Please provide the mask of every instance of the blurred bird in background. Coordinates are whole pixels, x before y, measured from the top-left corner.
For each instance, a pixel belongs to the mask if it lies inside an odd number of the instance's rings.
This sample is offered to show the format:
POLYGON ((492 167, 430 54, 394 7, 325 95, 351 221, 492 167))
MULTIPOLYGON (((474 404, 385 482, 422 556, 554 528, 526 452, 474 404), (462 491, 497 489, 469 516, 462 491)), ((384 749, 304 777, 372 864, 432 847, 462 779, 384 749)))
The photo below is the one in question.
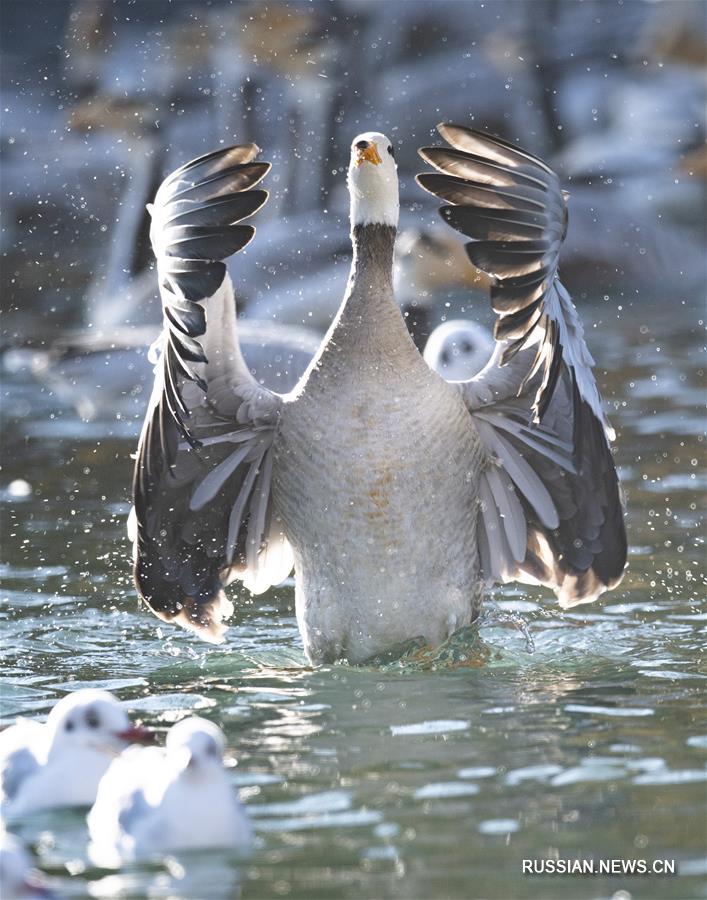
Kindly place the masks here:
POLYGON ((56 895, 45 886, 44 878, 34 867, 32 858, 19 840, 4 830, 4 826, 0 825, 0 895, 7 900, 38 900, 43 897, 47 900, 56 900, 56 895))

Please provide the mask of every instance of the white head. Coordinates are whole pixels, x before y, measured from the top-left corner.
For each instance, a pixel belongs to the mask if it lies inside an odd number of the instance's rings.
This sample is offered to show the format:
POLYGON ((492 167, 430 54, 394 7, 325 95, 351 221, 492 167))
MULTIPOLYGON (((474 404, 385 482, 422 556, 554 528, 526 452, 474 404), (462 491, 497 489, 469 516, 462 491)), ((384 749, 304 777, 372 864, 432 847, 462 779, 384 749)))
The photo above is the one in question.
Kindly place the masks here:
POLYGON ((46 725, 49 735, 49 754, 71 750, 87 749, 96 750, 109 756, 119 753, 129 744, 135 742, 145 743, 152 741, 152 733, 146 729, 132 725, 126 711, 112 694, 102 690, 85 689, 76 691, 62 698, 54 707, 48 717, 46 725))
POLYGON ((221 771, 223 767, 223 756, 225 748, 225 738, 220 728, 208 720, 198 717, 189 717, 172 726, 167 736, 166 749, 168 764, 179 772, 185 772, 195 776, 203 776, 210 772, 221 771))
POLYGON ((348 184, 351 200, 351 225, 382 224, 397 227, 399 214, 399 195, 397 169, 392 142, 383 134, 376 132, 367 132, 358 135, 351 144, 351 158, 348 173, 348 184))
POLYGON ((449 381, 459 381, 466 380, 477 374, 487 363, 494 349, 494 340, 489 331, 477 323, 464 320, 451 320, 440 325, 433 331, 428 340, 423 355, 425 360, 432 369, 449 381))

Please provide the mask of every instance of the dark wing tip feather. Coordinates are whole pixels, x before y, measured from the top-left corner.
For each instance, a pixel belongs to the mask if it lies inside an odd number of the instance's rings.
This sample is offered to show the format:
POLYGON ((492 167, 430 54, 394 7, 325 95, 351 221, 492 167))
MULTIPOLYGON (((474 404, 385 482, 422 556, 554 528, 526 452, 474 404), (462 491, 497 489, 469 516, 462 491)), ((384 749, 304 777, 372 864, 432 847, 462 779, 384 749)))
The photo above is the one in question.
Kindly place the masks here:
POLYGON ((189 363, 207 363, 199 338, 205 332, 207 312, 201 304, 216 293, 224 281, 227 271, 223 261, 246 246, 254 236, 255 227, 240 223, 254 214, 267 201, 268 191, 254 188, 270 169, 270 163, 254 161, 259 149, 254 143, 219 149, 189 162, 167 177, 159 189, 151 210, 153 225, 151 234, 159 271, 167 342, 161 359, 164 375, 164 391, 159 403, 167 406, 180 433, 191 445, 196 444, 185 421, 188 415, 181 398, 181 384, 190 380, 205 389, 204 381, 189 363))
POLYGON ((437 130, 441 137, 456 149, 479 154, 491 154, 500 161, 510 166, 532 166, 537 167, 554 178, 555 173, 543 160, 520 147, 509 142, 497 136, 485 133, 449 122, 437 124, 437 130))
MULTIPOLYGON (((566 201, 555 173, 543 161, 524 150, 499 138, 454 123, 440 123, 437 130, 450 147, 426 147, 419 150, 420 156, 438 171, 417 176, 419 186, 450 204, 439 209, 445 222, 472 240, 465 245, 468 256, 475 266, 495 279, 492 288, 492 304, 500 318, 496 330, 496 339, 512 341, 502 359, 504 365, 527 344, 538 327, 552 331, 551 318, 544 314, 548 294, 553 287, 559 260, 559 249, 566 230, 566 201)), ((549 405, 563 353, 557 333, 553 331, 550 342, 540 341, 534 366, 542 365, 544 373, 534 402, 537 415, 549 405)))
POLYGON ((206 565, 200 559, 195 567, 192 560, 175 562, 175 571, 166 571, 164 565, 164 549, 154 537, 143 537, 140 541, 140 551, 134 572, 134 580, 141 598, 157 618, 165 622, 177 624, 196 633, 203 639, 212 643, 222 643, 227 626, 223 622, 232 614, 233 606, 224 593, 216 564, 206 565), (203 587, 193 596, 187 595, 185 591, 193 577, 194 567, 203 579, 203 587))
POLYGON ((253 161, 261 150, 254 142, 243 144, 230 146, 211 151, 184 164, 164 179, 163 186, 171 184, 188 174, 197 180, 204 181, 217 172, 238 165, 245 165, 253 161))
POLYGON ((560 526, 553 537, 557 545, 560 568, 568 579, 560 596, 561 605, 567 606, 586 601, 618 585, 622 579, 627 565, 627 538, 624 516, 624 504, 612 454, 601 422, 587 403, 574 391, 572 404, 575 434, 578 428, 583 436, 581 444, 573 444, 576 475, 567 476, 564 486, 558 485, 556 502, 560 511, 560 526))
MULTIPOLYGON (((555 399, 558 383, 570 398, 570 407, 564 413, 554 409, 553 418, 561 417, 560 427, 573 434, 571 443, 572 467, 558 467, 557 460, 545 452, 538 442, 530 443, 524 435, 508 431, 504 432, 506 439, 525 460, 540 479, 557 512, 558 524, 552 529, 542 523, 530 503, 523 501, 528 527, 528 540, 525 558, 514 575, 522 578, 522 572, 553 588, 563 609, 591 601, 621 583, 627 564, 627 542, 623 501, 612 454, 604 432, 603 424, 570 384, 571 376, 563 363, 560 368, 552 394, 555 399), (573 438, 580 431, 583 441, 578 445, 573 438)), ((525 435, 533 435, 537 426, 530 426, 525 435)))

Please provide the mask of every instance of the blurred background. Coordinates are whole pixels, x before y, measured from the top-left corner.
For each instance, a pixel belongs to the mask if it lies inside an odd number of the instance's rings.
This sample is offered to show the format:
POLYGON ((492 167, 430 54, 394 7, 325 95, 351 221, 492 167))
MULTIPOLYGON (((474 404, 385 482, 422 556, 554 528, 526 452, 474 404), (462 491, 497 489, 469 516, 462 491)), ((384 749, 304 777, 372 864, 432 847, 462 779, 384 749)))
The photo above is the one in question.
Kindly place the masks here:
POLYGON ((159 321, 145 206, 166 173, 193 157, 227 143, 256 141, 274 167, 266 183, 272 199, 256 220, 261 233, 234 270, 242 315, 326 327, 340 298, 348 265, 346 169, 351 138, 361 130, 382 129, 395 141, 402 179, 401 294, 431 293, 432 327, 444 314, 444 304, 471 275, 452 232, 437 223, 434 204, 411 179, 421 167, 416 148, 434 141, 434 125, 444 118, 486 129, 545 157, 560 173, 570 193, 570 226, 562 270, 571 290, 615 297, 641 290, 644 297, 666 302, 677 293, 699 294, 705 283, 705 5, 691 0, 662 3, 639 0, 495 0, 491 3, 342 0, 327 2, 278 2, 85 0, 38 2, 4 0, 2 15, 2 226, 4 345, 38 344, 68 326, 104 329, 159 321), (428 276, 438 264, 444 276, 428 276))

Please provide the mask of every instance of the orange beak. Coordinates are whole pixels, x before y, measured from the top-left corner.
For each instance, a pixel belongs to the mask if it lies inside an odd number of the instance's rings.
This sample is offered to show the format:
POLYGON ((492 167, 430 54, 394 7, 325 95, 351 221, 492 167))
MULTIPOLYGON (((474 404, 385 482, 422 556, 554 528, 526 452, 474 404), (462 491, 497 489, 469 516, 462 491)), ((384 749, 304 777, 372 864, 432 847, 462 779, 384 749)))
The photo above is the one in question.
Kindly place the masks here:
POLYGON ((365 160, 375 165, 381 164, 382 160, 378 152, 376 144, 371 141, 365 149, 356 149, 356 165, 360 166, 365 160))

